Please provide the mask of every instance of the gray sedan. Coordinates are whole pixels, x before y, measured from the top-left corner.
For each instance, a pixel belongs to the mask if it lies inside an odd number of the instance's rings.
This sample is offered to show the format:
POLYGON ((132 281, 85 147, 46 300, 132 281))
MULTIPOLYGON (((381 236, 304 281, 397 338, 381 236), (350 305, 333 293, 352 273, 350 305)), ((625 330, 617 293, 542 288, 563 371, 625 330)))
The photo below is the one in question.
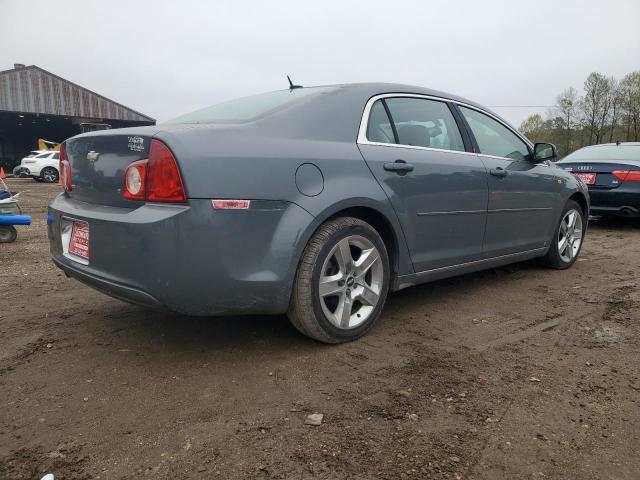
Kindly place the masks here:
POLYGON ((50 204, 48 229, 53 261, 67 274, 113 297, 144 306, 160 307, 188 315, 286 314, 299 331, 322 342, 337 343, 356 339, 369 330, 381 314, 388 292, 433 280, 534 258, 553 268, 570 268, 581 250, 590 200, 585 183, 549 162, 556 156, 553 144, 532 144, 496 114, 469 100, 433 90, 397 84, 355 84, 284 90, 233 100, 186 115, 158 126, 91 132, 68 139, 61 148, 61 181, 65 190, 50 204))

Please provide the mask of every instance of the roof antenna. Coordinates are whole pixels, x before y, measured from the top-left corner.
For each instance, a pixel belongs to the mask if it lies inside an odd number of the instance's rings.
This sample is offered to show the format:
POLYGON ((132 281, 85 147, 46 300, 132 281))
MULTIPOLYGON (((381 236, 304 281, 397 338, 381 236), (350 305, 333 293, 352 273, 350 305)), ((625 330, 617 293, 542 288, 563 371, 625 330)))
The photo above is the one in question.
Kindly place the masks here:
POLYGON ((288 74, 287 77, 289 84, 289 89, 291 90, 299 88, 303 88, 303 86, 299 85, 294 85, 291 80, 288 74))

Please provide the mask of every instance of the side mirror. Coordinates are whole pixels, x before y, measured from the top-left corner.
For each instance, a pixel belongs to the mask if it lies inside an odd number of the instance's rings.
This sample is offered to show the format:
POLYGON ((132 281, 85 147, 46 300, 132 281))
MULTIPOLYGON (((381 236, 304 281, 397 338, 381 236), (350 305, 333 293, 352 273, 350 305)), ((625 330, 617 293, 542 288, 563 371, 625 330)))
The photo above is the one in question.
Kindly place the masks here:
POLYGON ((550 143, 535 143, 534 148, 533 158, 535 161, 554 160, 557 155, 556 146, 550 143))

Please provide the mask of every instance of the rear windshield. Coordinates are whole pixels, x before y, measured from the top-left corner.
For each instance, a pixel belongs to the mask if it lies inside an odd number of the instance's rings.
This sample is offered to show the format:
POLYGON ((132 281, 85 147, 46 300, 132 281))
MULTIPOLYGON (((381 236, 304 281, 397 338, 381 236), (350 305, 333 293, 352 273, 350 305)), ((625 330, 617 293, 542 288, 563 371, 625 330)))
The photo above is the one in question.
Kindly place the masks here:
POLYGON ((214 105, 194 112, 183 115, 167 122, 169 124, 228 123, 245 123, 274 112, 286 107, 303 99, 307 99, 336 89, 336 87, 311 87, 277 91, 240 98, 214 105))
POLYGON ((601 146, 593 146, 580 149, 563 158, 563 162, 579 161, 584 160, 640 160, 640 145, 603 145, 601 146))

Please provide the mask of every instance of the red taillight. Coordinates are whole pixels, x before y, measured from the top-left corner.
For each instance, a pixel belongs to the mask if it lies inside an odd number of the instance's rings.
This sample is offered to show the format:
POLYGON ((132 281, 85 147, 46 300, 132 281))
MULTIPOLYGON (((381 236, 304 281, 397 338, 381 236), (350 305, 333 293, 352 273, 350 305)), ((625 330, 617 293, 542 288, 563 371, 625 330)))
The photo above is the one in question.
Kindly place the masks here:
POLYGON ((73 186, 72 181, 71 167, 66 155, 66 149, 63 143, 60 148, 59 157, 59 173, 60 185, 63 187, 65 191, 71 191, 73 186))
POLYGON ((125 198, 155 202, 186 202, 186 195, 177 162, 171 151, 165 144, 158 140, 152 138, 148 159, 135 162, 129 165, 125 173, 124 190, 125 198))
POLYGON ((640 171, 617 170, 612 172, 612 174, 622 181, 640 181, 640 171))
POLYGON ((151 142, 147 168, 146 200, 156 202, 186 202, 186 196, 177 162, 170 149, 163 143, 154 139, 151 142))

